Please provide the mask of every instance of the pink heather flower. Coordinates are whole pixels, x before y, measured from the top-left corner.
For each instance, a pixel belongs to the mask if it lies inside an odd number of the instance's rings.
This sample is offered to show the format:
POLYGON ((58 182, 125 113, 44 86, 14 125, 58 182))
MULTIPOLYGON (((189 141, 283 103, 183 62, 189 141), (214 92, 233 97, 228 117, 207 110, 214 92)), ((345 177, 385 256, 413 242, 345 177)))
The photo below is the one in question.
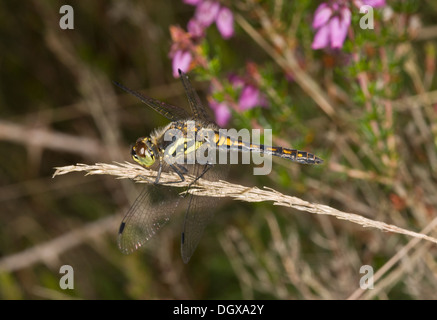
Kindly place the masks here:
POLYGON ((368 5, 372 7, 373 8, 380 8, 385 6, 386 4, 385 0, 355 0, 355 6, 357 6, 359 8, 364 5, 368 5))
POLYGON ((241 92, 239 100, 239 105, 242 111, 243 110, 248 110, 253 108, 257 106, 265 106, 266 102, 264 98, 262 97, 260 92, 257 88, 252 85, 247 85, 245 86, 244 86, 241 92))
POLYGON ((224 102, 220 103, 217 102, 213 100, 210 103, 210 107, 214 110, 216 122, 220 127, 225 127, 230 119, 231 117, 231 112, 228 106, 224 102))
POLYGON ((196 6, 203 0, 183 0, 184 3, 190 5, 196 6))
POLYGON ((348 7, 344 6, 339 6, 336 2, 329 6, 323 2, 316 10, 313 22, 313 27, 319 31, 317 31, 312 44, 312 49, 316 50, 327 47, 337 49, 342 47, 346 37, 349 26, 351 22, 351 13, 348 7))
POLYGON ((231 10, 225 7, 222 7, 218 13, 216 20, 216 24, 218 29, 220 33, 224 39, 227 39, 233 36, 234 32, 234 22, 233 15, 231 10))
POLYGON ((317 31, 312 44, 312 49, 316 50, 319 49, 324 48, 329 46, 329 34, 330 30, 329 26, 326 25, 322 27, 317 31))
POLYGON ((258 106, 266 107, 268 104, 266 99, 255 85, 247 83, 245 79, 235 74, 231 74, 228 78, 230 83, 234 89, 241 90, 238 103, 241 111, 248 110, 258 106))
POLYGON ((340 17, 335 17, 331 19, 330 26, 330 37, 331 47, 335 49, 342 47, 344 42, 346 38, 348 29, 351 22, 351 11, 347 8, 343 8, 341 13, 340 17))
POLYGON ((215 21, 220 8, 220 4, 219 3, 214 1, 207 0, 202 2, 196 7, 195 17, 203 27, 208 27, 215 21))
POLYGON ((192 60, 192 56, 190 52, 179 50, 174 54, 172 62, 173 75, 176 79, 179 75, 178 69, 182 70, 184 72, 188 72, 188 70, 192 60))
POLYGON ((316 10, 314 17, 313 23, 312 25, 314 29, 318 29, 319 28, 328 22, 332 15, 333 11, 326 3, 322 3, 316 10))
POLYGON ((386 4, 385 0, 363 0, 364 3, 373 7, 374 8, 380 8, 385 6, 386 4))
POLYGON ((234 88, 241 88, 243 87, 245 83, 243 78, 236 74, 230 74, 228 77, 229 82, 231 83, 234 88))
POLYGON ((200 24, 198 20, 194 18, 191 18, 187 25, 187 31, 195 38, 201 38, 205 35, 205 31, 204 27, 200 24))

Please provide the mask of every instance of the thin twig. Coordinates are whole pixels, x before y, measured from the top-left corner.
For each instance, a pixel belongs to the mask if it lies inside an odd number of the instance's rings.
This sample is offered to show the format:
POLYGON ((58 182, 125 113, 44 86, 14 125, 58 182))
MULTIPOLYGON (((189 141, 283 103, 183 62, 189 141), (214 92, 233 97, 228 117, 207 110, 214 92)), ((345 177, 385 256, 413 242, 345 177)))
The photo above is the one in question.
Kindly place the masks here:
MULTIPOLYGON (((401 228, 393 225, 378 221, 372 220, 356 214, 343 212, 326 205, 317 204, 308 202, 296 197, 284 195, 270 188, 260 189, 256 187, 247 187, 222 181, 210 181, 199 178, 194 187, 189 188, 188 192, 197 196, 222 197, 229 197, 247 202, 254 202, 273 201, 274 205, 289 207, 302 211, 318 214, 334 216, 338 219, 347 220, 365 227, 375 228, 384 231, 408 235, 417 238, 437 243, 437 239, 423 234, 401 228)), ((53 177, 73 172, 87 172, 86 175, 107 174, 115 176, 119 179, 131 179, 140 183, 150 183, 156 176, 157 172, 128 162, 122 163, 115 162, 112 164, 98 163, 94 165, 79 164, 70 166, 56 168, 53 177)), ((164 184, 167 182, 177 180, 177 175, 174 173, 162 173, 160 182, 164 184)), ((187 176, 184 182, 169 184, 169 186, 180 187, 185 187, 189 185, 194 181, 195 177, 191 176, 187 176)))
POLYGON ((37 147, 46 148, 59 151, 75 153, 85 156, 95 156, 100 155, 105 152, 96 139, 84 137, 80 137, 59 132, 45 128, 35 128, 6 121, 0 120, 0 140, 22 143, 31 150, 33 150, 37 147))
MULTIPOLYGON (((388 261, 374 274, 373 279, 375 284, 394 266, 403 258, 407 255, 409 251, 413 249, 419 243, 419 239, 416 238, 411 240, 403 247, 388 261)), ((359 288, 353 292, 347 299, 350 300, 356 300, 360 299, 363 294, 365 293, 366 289, 359 288)), ((427 233, 431 231, 436 227, 437 223, 437 217, 432 222, 427 225, 421 232, 427 233)), ((383 289, 378 283, 379 290, 383 289)), ((374 291, 373 296, 369 298, 375 297, 374 291)))
POLYGON ((102 234, 107 232, 110 230, 115 230, 120 219, 118 215, 111 215, 113 216, 106 217, 69 232, 52 240, 32 247, 21 252, 0 258, 0 272, 11 272, 22 269, 39 262, 43 262, 47 264, 51 264, 58 263, 60 255, 66 251, 91 239, 98 239, 102 234))

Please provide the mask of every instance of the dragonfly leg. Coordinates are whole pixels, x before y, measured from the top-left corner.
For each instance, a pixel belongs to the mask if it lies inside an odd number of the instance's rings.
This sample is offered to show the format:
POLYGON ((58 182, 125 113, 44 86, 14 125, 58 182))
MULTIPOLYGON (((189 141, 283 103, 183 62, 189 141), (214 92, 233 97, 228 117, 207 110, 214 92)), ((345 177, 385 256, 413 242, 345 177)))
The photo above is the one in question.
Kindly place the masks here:
MULTIPOLYGON (((170 166, 173 170, 173 171, 177 173, 180 178, 180 180, 174 181, 166 182, 166 184, 170 184, 184 182, 185 180, 185 179, 182 172, 181 174, 180 166, 179 168, 172 164, 170 164, 170 166)), ((162 162, 160 162, 159 165, 158 172, 154 183, 155 185, 160 184, 160 179, 162 171, 162 162)), ((187 171, 186 169, 182 167, 182 168, 185 174, 187 171)))
MULTIPOLYGON (((188 192, 194 183, 195 184, 212 166, 213 165, 207 164, 206 164, 201 174, 196 177, 195 180, 188 185, 187 189, 184 194, 183 197, 185 197, 189 194, 188 192)), ((183 167, 185 170, 187 169, 183 167)))
POLYGON ((204 168, 201 174, 196 177, 194 181, 189 184, 188 189, 190 189, 193 184, 194 184, 201 178, 205 175, 208 170, 212 168, 212 165, 207 163, 208 164, 205 164, 204 168))
MULTIPOLYGON (((146 176, 140 175, 135 176, 132 180, 136 180, 139 178, 148 182, 152 184, 158 185, 163 183, 160 182, 160 179, 162 171, 162 164, 160 161, 157 174, 155 180, 151 180, 150 178, 146 176)), ((185 181, 183 174, 185 174, 188 172, 186 168, 182 166, 175 167, 177 166, 174 165, 170 165, 174 172, 176 172, 180 178, 180 180, 175 181, 165 182, 165 184, 167 184, 180 183, 185 181)))
POLYGON ((159 184, 159 182, 162 170, 162 163, 160 160, 159 165, 158 171, 154 184, 159 184))
POLYGON ((174 165, 184 174, 187 174, 188 172, 187 168, 181 165, 177 164, 174 165))
MULTIPOLYGON (((185 181, 185 179, 183 175, 183 173, 181 173, 180 169, 178 169, 175 165, 171 164, 170 163, 170 167, 174 170, 173 171, 177 173, 180 179, 180 180, 175 181, 165 182, 165 184, 169 184, 180 183, 185 181)), ((162 184, 159 180, 162 169, 161 166, 160 167, 158 170, 158 174, 156 179, 154 183, 155 184, 162 184)), ((185 167, 184 169, 186 170, 185 167)))
POLYGON ((196 177, 196 178, 190 185, 190 186, 196 182, 205 175, 207 171, 209 171, 212 167, 212 165, 208 163, 206 164, 205 165, 203 171, 200 175, 196 177))

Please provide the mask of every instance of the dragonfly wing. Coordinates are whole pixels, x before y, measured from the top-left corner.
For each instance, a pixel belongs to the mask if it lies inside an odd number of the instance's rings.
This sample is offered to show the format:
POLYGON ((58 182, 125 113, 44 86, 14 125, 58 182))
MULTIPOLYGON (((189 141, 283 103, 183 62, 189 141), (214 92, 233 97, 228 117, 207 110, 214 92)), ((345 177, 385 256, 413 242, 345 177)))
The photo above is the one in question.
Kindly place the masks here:
MULTIPOLYGON (((206 197, 190 195, 188 207, 185 215, 181 237, 181 253, 184 263, 188 263, 196 248, 201 238, 206 227, 213 218, 216 205, 220 198, 216 197, 206 197)), ((205 173, 204 170, 205 166, 195 165, 194 168, 196 177, 202 174, 202 179, 213 181, 225 178, 228 172, 228 166, 217 165, 213 167, 205 173)))
POLYGON ((190 118, 190 114, 183 109, 160 101, 143 95, 133 90, 128 88, 117 82, 112 82, 117 86, 123 90, 135 96, 148 106, 156 111, 168 119, 172 121, 181 120, 190 118))
POLYGON ((183 230, 181 236, 181 253, 184 263, 188 263, 196 248, 201 238, 206 227, 213 218, 213 208, 218 198, 208 197, 201 197, 190 195, 189 204, 184 221, 183 230))
POLYGON ((209 122, 214 122, 201 102, 199 97, 197 93, 193 87, 187 75, 179 69, 179 74, 187 96, 190 107, 193 113, 195 119, 206 120, 209 122))
POLYGON ((120 249, 123 253, 128 254, 140 248, 158 232, 169 220, 176 210, 178 206, 180 198, 171 188, 153 185, 154 186, 145 186, 125 216, 120 226, 118 237, 118 244, 120 249))

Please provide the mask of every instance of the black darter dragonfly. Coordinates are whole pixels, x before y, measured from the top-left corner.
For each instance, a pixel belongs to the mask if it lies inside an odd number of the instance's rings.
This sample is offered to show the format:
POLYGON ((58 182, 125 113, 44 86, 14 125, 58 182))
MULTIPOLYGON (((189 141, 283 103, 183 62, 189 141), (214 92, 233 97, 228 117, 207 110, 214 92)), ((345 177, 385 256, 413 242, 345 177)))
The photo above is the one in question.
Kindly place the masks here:
MULTIPOLYGON (((145 187, 125 216, 119 228, 118 242, 120 250, 124 253, 131 253, 145 244, 172 216, 181 201, 180 197, 169 191, 171 188, 164 189, 160 182, 161 171, 174 171, 180 179, 172 183, 183 182, 188 173, 197 179, 216 180, 222 179, 227 175, 227 170, 208 162, 201 163, 196 160, 190 163, 186 161, 189 156, 202 147, 208 146, 213 149, 223 151, 254 152, 268 154, 304 164, 319 164, 324 161, 313 154, 307 152, 279 147, 265 146, 261 144, 252 144, 230 136, 224 136, 219 132, 219 128, 209 116, 206 110, 202 105, 186 74, 179 70, 180 77, 185 90, 192 113, 192 116, 183 109, 142 95, 115 82, 117 86, 140 99, 144 103, 171 121, 166 127, 158 129, 151 133, 149 137, 139 138, 131 150, 132 159, 144 167, 156 166, 157 175, 152 185, 145 187), (191 129, 196 133, 207 128, 209 134, 207 139, 197 140, 190 136, 188 125, 191 120, 194 124, 191 129)), ((188 263, 198 244, 205 228, 212 218, 214 202, 219 198, 195 196, 191 194, 186 199, 188 203, 186 209, 181 237, 181 254, 184 262, 188 263)))

